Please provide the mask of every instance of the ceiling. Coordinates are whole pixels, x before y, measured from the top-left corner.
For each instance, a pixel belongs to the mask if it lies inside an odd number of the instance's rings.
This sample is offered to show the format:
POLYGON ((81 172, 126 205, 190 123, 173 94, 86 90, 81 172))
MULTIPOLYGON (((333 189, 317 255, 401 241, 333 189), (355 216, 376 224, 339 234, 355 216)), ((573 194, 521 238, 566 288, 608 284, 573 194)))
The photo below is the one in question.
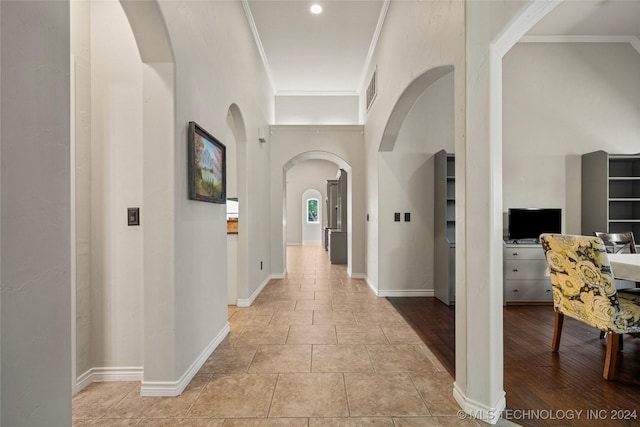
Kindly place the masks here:
MULTIPOLYGON (((243 4, 276 95, 356 95, 362 87, 372 50, 375 46, 390 0, 243 0, 243 4), (324 11, 319 15, 310 14, 310 6, 315 3, 322 4, 324 11)), ((586 1, 564 0, 527 33, 527 37, 556 36, 592 36, 598 36, 603 41, 612 41, 611 36, 622 36, 634 40, 635 49, 640 49, 640 0, 608 0, 586 1)))
POLYGON ((377 38, 376 29, 383 10, 383 0, 336 1, 318 0, 319 1, 291 0, 280 1, 262 0, 250 0, 245 7, 250 23, 252 19, 268 66, 268 71, 276 95, 325 94, 336 94, 355 95, 359 91, 370 48, 377 38), (310 6, 315 3, 322 4, 323 12, 318 15, 310 14, 310 6))

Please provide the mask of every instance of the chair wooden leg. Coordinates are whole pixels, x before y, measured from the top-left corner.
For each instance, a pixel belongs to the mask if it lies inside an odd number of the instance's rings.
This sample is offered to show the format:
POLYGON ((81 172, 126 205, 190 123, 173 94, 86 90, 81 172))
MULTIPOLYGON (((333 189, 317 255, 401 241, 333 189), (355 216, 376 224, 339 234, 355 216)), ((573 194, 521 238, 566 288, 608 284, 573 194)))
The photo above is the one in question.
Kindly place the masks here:
POLYGON ((552 351, 557 352, 559 348, 560 341, 563 323, 564 315, 558 312, 555 312, 555 325, 553 338, 552 343, 552 351))
POLYGON ((619 343, 620 334, 609 332, 607 339, 607 345, 606 356, 604 366, 603 376, 606 380, 610 380, 614 379, 617 354, 619 343))

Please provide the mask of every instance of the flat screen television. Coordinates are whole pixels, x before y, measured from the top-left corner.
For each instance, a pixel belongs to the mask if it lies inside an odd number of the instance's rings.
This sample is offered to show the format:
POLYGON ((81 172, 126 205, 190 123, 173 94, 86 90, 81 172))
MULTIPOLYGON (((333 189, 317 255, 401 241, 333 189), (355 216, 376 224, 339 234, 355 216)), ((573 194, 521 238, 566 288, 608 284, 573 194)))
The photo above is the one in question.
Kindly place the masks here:
POLYGON ((513 241, 522 240, 533 240, 538 241, 540 234, 545 233, 561 233, 561 209, 557 208, 510 208, 508 222, 508 239, 513 241))

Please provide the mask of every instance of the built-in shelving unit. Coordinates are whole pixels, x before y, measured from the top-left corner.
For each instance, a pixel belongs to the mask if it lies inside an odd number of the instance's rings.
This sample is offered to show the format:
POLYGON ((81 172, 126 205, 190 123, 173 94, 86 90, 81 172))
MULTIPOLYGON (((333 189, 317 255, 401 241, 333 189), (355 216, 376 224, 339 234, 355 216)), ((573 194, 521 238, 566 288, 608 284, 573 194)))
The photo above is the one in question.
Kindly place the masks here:
POLYGON ((446 153, 444 149, 434 155, 434 181, 435 185, 434 193, 434 290, 436 298, 448 305, 454 304, 455 300, 455 155, 446 153))
POLYGON ((582 235, 593 235, 594 231, 617 232, 632 231, 637 239, 640 234, 640 154, 631 155, 621 154, 610 154, 603 151, 598 151, 582 155, 582 235))

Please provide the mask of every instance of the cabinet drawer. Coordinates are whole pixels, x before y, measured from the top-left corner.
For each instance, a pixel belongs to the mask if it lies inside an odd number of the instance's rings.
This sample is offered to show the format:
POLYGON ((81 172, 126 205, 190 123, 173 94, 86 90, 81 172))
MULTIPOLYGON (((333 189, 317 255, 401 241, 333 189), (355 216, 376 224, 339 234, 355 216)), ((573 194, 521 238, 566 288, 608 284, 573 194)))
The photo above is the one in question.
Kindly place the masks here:
POLYGON ((542 260, 546 260, 545 255, 542 246, 529 247, 519 246, 504 247, 504 258, 507 260, 515 260, 520 259, 535 260, 533 259, 542 260))
POLYGON ((505 280, 504 299, 508 302, 553 302, 552 286, 550 280, 505 280))
POLYGON ((545 278, 545 271, 547 267, 547 264, 545 260, 528 260, 524 261, 518 260, 506 260, 504 263, 504 279, 536 279, 541 280, 545 278))

